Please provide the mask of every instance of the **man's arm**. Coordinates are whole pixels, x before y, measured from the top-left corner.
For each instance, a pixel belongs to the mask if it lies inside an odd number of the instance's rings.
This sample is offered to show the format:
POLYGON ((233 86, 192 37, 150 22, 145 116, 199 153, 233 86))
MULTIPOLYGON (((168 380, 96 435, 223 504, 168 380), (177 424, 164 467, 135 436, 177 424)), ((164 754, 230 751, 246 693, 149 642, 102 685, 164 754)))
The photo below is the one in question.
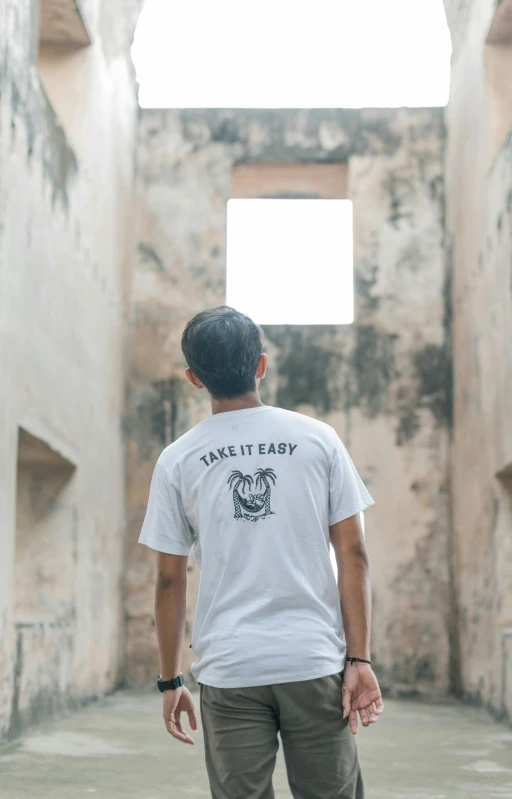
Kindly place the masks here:
POLYGON ((157 576, 155 592, 155 618, 160 660, 161 679, 165 681, 177 677, 181 670, 181 657, 184 638, 186 611, 187 562, 188 558, 184 556, 157 553, 157 576))
MULTIPOLYGON (((155 592, 155 620, 160 659, 161 680, 166 681, 178 676, 181 670, 181 655, 184 638, 186 611, 187 556, 173 555, 158 552, 157 562, 157 576, 155 592)), ((186 743, 193 744, 193 740, 185 731, 180 719, 181 713, 187 712, 191 729, 197 730, 197 723, 194 711, 194 704, 188 688, 182 687, 177 689, 165 691, 163 695, 163 716, 167 730, 174 737, 186 743)))
MULTIPOLYGON (((371 600, 371 590, 369 561, 359 513, 330 527, 330 539, 335 553, 338 570, 338 588, 347 645, 347 656, 370 660, 371 600)), ((357 710, 364 726, 375 722, 384 708, 377 680, 370 665, 359 663, 346 663, 343 685, 343 699, 344 717, 348 716, 351 730, 355 735, 357 731, 357 710)))

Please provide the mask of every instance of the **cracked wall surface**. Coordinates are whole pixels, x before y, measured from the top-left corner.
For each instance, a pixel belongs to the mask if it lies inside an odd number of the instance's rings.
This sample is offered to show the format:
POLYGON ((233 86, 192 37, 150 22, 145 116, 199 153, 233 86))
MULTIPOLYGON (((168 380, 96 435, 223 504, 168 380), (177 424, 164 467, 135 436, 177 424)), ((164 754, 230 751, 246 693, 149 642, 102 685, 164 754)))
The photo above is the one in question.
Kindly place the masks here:
POLYGON ((41 86, 37 67, 40 4, 34 0, 0 0, 0 296, 2 388, 0 395, 0 504, 3 510, 0 519, 0 735, 14 734, 48 714, 110 690, 119 682, 122 666, 121 582, 125 509, 122 415, 124 396, 124 330, 132 222, 132 195, 136 110, 134 78, 128 46, 136 19, 136 3, 86 1, 80 4, 94 44, 68 52, 68 58, 79 64, 83 84, 73 84, 76 74, 66 67, 57 74, 54 89, 72 98, 74 116, 70 128, 41 86), (26 467, 17 439, 20 428, 68 465, 66 479, 50 481, 38 468, 26 467), (76 131, 82 132, 81 148, 75 149, 76 131))
MULTIPOLYGON (((347 445, 377 504, 367 515, 367 538, 373 566, 374 602, 374 654, 384 686, 399 692, 446 692, 449 682, 449 526, 447 473, 450 414, 449 286, 444 253, 443 124, 442 110, 396 110, 288 111, 143 111, 140 118, 137 253, 134 272, 130 338, 131 364, 127 426, 128 443, 127 634, 127 677, 130 682, 151 682, 158 667, 152 618, 154 554, 136 544, 145 509, 151 473, 160 450, 209 413, 203 396, 186 385, 179 342, 184 324, 196 311, 225 302, 226 203, 232 194, 233 166, 241 164, 304 163, 347 164, 350 199, 354 202, 355 323, 349 326, 265 326, 270 365, 263 387, 264 401, 319 417, 335 427, 347 445)), ((189 566, 189 637, 199 576, 192 562, 189 566)), ((186 646, 185 667, 191 664, 186 646)))
POLYGON ((471 700, 484 703, 499 716, 512 718, 512 417, 512 361, 510 356, 512 336, 512 128, 495 140, 496 120, 492 117, 499 112, 500 89, 509 90, 512 47, 512 4, 509 0, 477 2, 445 2, 449 21, 455 26, 451 94, 446 116, 448 134, 446 160, 447 210, 447 246, 453 265, 454 425, 451 452, 451 482, 453 513, 453 567, 458 633, 454 646, 455 686, 459 693, 471 700), (466 22, 462 31, 456 29, 457 14, 463 6, 466 22), (492 25, 492 42, 486 41, 492 25))

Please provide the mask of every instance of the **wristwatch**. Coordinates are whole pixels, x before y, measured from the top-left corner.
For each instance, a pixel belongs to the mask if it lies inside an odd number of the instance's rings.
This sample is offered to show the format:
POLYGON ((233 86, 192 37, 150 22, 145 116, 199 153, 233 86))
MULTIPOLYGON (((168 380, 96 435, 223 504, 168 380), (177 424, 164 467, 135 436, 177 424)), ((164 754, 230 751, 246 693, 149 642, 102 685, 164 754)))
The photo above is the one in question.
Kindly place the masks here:
POLYGON ((161 680, 161 674, 158 675, 157 682, 158 689, 162 692, 169 690, 175 690, 180 687, 184 685, 184 678, 182 673, 180 673, 179 676, 170 680, 164 681, 161 680))

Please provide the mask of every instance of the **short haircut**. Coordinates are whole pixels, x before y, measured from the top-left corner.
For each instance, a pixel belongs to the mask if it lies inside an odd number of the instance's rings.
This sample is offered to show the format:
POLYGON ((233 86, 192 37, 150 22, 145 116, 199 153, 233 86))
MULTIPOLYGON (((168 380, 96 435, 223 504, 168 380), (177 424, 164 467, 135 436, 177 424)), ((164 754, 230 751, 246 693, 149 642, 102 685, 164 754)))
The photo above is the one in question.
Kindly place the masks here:
POLYGON ((182 338, 182 350, 188 366, 204 385, 214 399, 230 399, 254 391, 256 387, 256 371, 259 358, 263 351, 262 330, 249 317, 228 306, 222 306, 206 310, 193 317, 186 325, 182 338))

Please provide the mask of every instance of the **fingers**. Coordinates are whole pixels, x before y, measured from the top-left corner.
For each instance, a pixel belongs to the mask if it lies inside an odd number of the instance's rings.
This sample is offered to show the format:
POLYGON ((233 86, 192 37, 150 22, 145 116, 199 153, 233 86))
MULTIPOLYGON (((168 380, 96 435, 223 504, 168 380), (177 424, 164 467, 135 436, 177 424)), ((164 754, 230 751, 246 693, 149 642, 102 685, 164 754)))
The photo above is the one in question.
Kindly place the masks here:
POLYGON ((343 717, 344 719, 348 717, 350 713, 351 709, 351 692, 347 689, 345 685, 343 685, 342 692, 342 697, 343 717))
POLYGON ((182 739, 185 743, 194 744, 194 742, 190 735, 187 733, 182 724, 181 720, 178 719, 176 726, 176 728, 179 734, 183 736, 183 739, 182 739))
POLYGON ((165 726, 170 735, 183 743, 194 744, 194 740, 185 731, 181 722, 179 714, 172 713, 168 719, 164 717, 165 726))
POLYGON ((363 691, 352 703, 353 707, 358 710, 368 707, 375 703, 375 705, 380 707, 380 713, 383 709, 383 705, 380 690, 377 688, 371 691, 363 691))
POLYGON ((381 696, 379 696, 379 698, 374 702, 377 715, 379 715, 383 712, 384 708, 384 704, 381 696))
POLYGON ((342 697, 343 718, 349 718, 349 725, 353 734, 357 734, 358 726, 357 713, 362 724, 365 728, 375 723, 384 710, 384 706, 376 677, 372 672, 365 671, 358 675, 350 672, 351 682, 350 689, 344 681, 342 697))
POLYGON ((351 720, 350 727, 353 734, 357 734, 357 714, 358 712, 362 726, 367 727, 372 724, 376 723, 384 708, 383 702, 380 696, 374 701, 368 701, 367 695, 351 701, 349 713, 347 715, 345 701, 343 703, 344 712, 342 718, 349 716, 349 720, 351 720))
POLYGON ((349 719, 349 726, 351 731, 353 735, 356 735, 358 730, 358 726, 357 713, 355 710, 351 710, 348 717, 349 719))
POLYGON ((171 736, 185 743, 187 737, 185 733, 179 731, 174 723, 169 720, 164 719, 165 725, 168 732, 171 736))
POLYGON ((193 731, 194 729, 194 731, 198 729, 198 724, 194 709, 193 707, 187 711, 190 726, 193 731))
POLYGON ((373 702, 370 706, 360 709, 359 713, 362 725, 366 727, 376 722, 378 719, 373 702))
POLYGON ((190 725, 193 730, 198 730, 198 725, 194 710, 193 700, 185 688, 178 694, 174 694, 169 698, 164 693, 164 710, 163 715, 166 728, 170 735, 183 743, 194 744, 194 741, 184 728, 181 719, 181 715, 182 711, 187 712, 190 725))

